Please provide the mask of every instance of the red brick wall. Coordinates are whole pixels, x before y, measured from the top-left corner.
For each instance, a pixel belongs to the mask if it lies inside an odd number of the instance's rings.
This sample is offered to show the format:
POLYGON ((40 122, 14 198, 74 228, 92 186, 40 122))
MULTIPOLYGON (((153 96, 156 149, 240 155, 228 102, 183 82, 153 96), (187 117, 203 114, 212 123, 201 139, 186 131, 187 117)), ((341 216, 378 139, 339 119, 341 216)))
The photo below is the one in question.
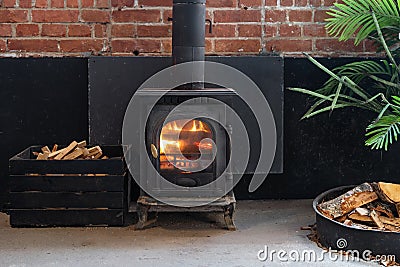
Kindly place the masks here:
MULTIPOLYGON (((172 0, 0 0, 0 56, 65 56, 85 56, 91 53, 97 55, 131 55, 138 52, 142 55, 163 55, 171 53, 171 22, 166 21, 171 14, 172 0)), ((207 17, 213 21, 214 26, 212 35, 207 33, 206 46, 207 54, 257 54, 260 50, 287 55, 300 55, 302 51, 310 52, 315 55, 345 56, 358 56, 372 51, 370 43, 364 43, 357 47, 352 46, 352 42, 340 43, 327 35, 323 26, 326 11, 336 0, 207 0, 207 17)))

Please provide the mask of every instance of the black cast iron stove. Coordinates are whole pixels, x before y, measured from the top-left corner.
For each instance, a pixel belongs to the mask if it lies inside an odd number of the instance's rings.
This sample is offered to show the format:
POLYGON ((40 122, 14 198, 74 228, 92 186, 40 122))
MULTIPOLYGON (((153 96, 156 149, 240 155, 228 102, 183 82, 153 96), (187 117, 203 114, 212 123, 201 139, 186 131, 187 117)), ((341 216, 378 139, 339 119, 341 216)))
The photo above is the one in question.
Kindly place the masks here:
MULTIPOLYGON (((139 129, 146 129, 145 134, 141 134, 137 142, 145 141, 146 151, 141 151, 137 169, 141 185, 146 184, 158 197, 153 196, 142 190, 137 202, 137 210, 140 217, 135 229, 140 229, 154 222, 156 219, 148 220, 148 212, 176 212, 185 211, 198 212, 223 211, 228 230, 236 230, 232 219, 235 206, 235 199, 232 191, 233 185, 232 173, 227 169, 230 150, 230 143, 226 129, 231 130, 229 118, 224 106, 209 100, 213 99, 229 104, 235 95, 232 90, 224 88, 204 88, 204 82, 195 82, 182 85, 172 90, 168 90, 161 88, 139 90, 137 94, 141 99, 140 104, 142 113, 151 112, 146 122, 142 121, 139 129), (211 184, 196 198, 191 193, 191 189, 211 184), (191 106, 177 109, 172 118, 168 116, 175 107, 188 100, 191 106), (193 118, 192 110, 200 111, 206 116, 193 118), (157 173, 170 183, 160 183, 155 177, 157 173), (212 163, 198 171, 200 165, 211 159, 212 163), (204 205, 185 205, 185 203, 197 203, 208 203, 204 205), (172 140, 172 136, 179 134, 179 141, 172 140), (155 106, 153 100, 162 94, 155 106), (160 198, 168 200, 168 204, 158 200, 160 198), (225 127, 218 124, 223 123, 225 127)), ((173 31, 172 50, 173 64, 205 60, 205 0, 173 0, 173 31)), ((199 67, 194 69, 191 74, 195 81, 204 81, 204 68, 199 67)))

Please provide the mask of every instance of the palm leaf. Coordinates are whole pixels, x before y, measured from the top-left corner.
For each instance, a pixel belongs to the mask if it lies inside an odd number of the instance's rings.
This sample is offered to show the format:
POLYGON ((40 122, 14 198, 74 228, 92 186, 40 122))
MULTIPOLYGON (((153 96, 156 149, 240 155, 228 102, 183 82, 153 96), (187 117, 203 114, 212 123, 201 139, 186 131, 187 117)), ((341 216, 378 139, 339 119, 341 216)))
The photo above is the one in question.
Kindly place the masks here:
MULTIPOLYGON (((380 63, 373 61, 358 61, 350 63, 337 67, 332 70, 335 73, 340 77, 345 76, 352 80, 357 84, 361 84, 359 83, 370 75, 381 76, 387 76, 392 77, 393 73, 393 68, 389 64, 385 64, 385 62, 380 63)), ((321 94, 330 94, 334 92, 337 88, 340 81, 331 76, 317 92, 321 94)), ((343 92, 348 92, 345 88, 343 92)))
POLYGON ((400 24, 400 3, 396 0, 343 0, 343 4, 339 3, 335 3, 333 8, 330 9, 327 13, 331 17, 326 19, 327 23, 326 28, 329 34, 335 37, 339 37, 339 41, 343 41, 348 40, 355 35, 355 45, 357 45, 363 40, 376 31, 375 25, 372 19, 371 10, 375 13, 379 24, 382 29, 393 27, 398 27, 400 24))
POLYGON ((369 138, 365 141, 366 146, 371 146, 371 149, 380 149, 384 148, 386 150, 388 149, 388 145, 391 144, 398 139, 398 135, 400 134, 400 118, 399 114, 392 114, 383 116, 377 121, 371 124, 367 127, 367 131, 366 136, 369 138))

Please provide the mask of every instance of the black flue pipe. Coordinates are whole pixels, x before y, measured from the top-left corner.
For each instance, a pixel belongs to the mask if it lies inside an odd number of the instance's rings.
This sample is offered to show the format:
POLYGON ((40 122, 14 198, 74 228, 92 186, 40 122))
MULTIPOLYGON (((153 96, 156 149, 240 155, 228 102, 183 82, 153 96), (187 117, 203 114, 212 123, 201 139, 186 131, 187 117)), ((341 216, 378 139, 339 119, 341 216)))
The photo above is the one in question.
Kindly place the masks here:
MULTIPOLYGON (((195 61, 205 61, 205 19, 206 5, 205 7, 206 0, 173 0, 173 16, 172 20, 173 22, 172 31, 173 29, 172 38, 172 56, 174 65, 186 62, 195 61)), ((203 81, 204 77, 204 68, 195 69, 192 75, 194 79, 203 81)), ((203 88, 203 83, 193 83, 188 87, 195 89, 203 88)))

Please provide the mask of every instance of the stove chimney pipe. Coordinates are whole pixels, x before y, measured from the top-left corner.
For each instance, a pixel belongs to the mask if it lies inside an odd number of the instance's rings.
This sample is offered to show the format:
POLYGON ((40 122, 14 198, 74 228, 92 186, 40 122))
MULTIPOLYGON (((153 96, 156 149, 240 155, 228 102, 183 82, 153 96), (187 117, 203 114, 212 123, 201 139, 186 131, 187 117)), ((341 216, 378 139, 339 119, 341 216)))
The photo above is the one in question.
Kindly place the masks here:
MULTIPOLYGON (((206 0, 173 0, 173 16, 172 20, 173 22, 172 31, 173 29, 172 38, 172 52, 173 64, 176 64, 193 61, 205 61, 205 17, 206 5, 205 7, 206 0)), ((204 80, 204 68, 196 70, 194 69, 193 78, 196 79, 204 80)), ((203 83, 199 84, 195 83, 189 86, 194 89, 204 88, 203 83)))

